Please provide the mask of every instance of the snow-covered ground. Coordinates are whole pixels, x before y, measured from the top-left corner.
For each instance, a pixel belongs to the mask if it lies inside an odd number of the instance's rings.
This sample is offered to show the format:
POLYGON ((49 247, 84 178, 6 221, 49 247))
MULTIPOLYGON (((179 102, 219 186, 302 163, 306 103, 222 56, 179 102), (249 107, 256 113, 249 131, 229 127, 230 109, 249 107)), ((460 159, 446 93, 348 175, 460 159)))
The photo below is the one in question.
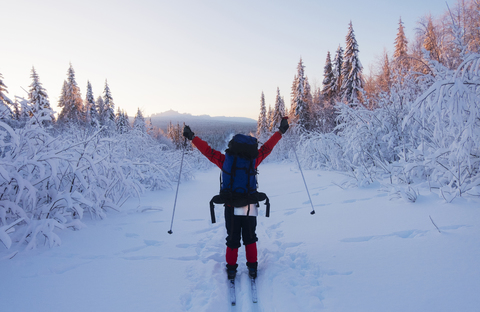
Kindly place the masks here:
POLYGON ((292 163, 266 163, 259 167, 260 190, 268 194, 272 204, 271 218, 264 218, 264 207, 258 220, 259 251, 258 304, 251 303, 244 249, 240 252, 236 307, 229 306, 226 276, 224 269, 225 232, 222 206, 216 208, 218 223, 211 225, 208 202, 218 191, 219 169, 197 173, 195 180, 180 184, 172 236, 167 233, 170 227, 175 189, 146 193, 140 201, 132 199, 124 205, 122 213, 110 213, 105 220, 82 220, 88 227, 79 231, 65 230, 59 234, 63 242, 59 248, 40 247, 32 251, 18 253, 13 259, 6 259, 13 252, 0 246, 0 301, 1 311, 213 311, 333 311, 337 312, 386 311, 436 311, 480 311, 480 199, 457 198, 450 205, 427 189, 419 189, 420 195, 416 203, 393 199, 378 183, 365 188, 342 189, 337 185, 345 178, 340 173, 320 171, 304 171, 316 211, 316 215, 310 215, 311 208, 300 173, 292 163))

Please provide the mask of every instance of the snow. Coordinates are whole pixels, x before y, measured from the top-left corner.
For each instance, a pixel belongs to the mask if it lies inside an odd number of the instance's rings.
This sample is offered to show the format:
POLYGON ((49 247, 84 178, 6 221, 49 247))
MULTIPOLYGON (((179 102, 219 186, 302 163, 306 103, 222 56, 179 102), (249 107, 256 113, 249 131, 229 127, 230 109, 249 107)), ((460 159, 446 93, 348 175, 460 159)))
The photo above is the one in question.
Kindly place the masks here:
POLYGON ((237 279, 237 307, 229 306, 224 254, 225 233, 222 206, 216 205, 217 224, 211 224, 208 202, 218 191, 218 167, 196 173, 196 179, 180 184, 172 235, 168 235, 176 189, 147 192, 139 199, 129 199, 119 213, 111 213, 103 220, 81 219, 87 227, 78 231, 54 229, 63 244, 50 248, 48 240, 33 250, 16 251, 0 245, 0 294, 2 311, 333 311, 400 311, 436 311, 478 311, 480 304, 480 199, 469 197, 456 197, 450 204, 426 188, 419 187, 415 204, 398 198, 392 199, 388 189, 377 182, 365 187, 344 189, 340 187, 345 177, 337 172, 316 170, 303 170, 316 212, 311 216, 311 207, 300 172, 293 163, 264 163, 259 168, 259 190, 268 194, 272 205, 270 218, 266 218, 263 203, 258 218, 259 254, 258 303, 252 304, 243 247, 239 253, 239 273, 237 279))

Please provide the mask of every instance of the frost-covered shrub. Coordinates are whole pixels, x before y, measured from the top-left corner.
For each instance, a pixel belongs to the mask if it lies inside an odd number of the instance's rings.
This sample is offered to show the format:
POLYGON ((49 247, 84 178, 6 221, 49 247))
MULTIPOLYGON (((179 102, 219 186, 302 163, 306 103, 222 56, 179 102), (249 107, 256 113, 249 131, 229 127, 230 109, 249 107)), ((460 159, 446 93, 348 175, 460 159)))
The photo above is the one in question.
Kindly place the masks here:
POLYGON ((419 130, 412 134, 415 149, 409 151, 407 162, 424 166, 428 172, 428 178, 437 184, 444 192, 455 192, 460 196, 465 193, 480 185, 480 54, 474 54, 467 57, 463 63, 454 71, 443 71, 441 76, 435 82, 412 106, 408 116, 403 123, 405 127, 417 128, 419 130))
MULTIPOLYGON (((298 151, 303 166, 307 168, 331 168, 344 171, 360 185, 387 178, 391 184, 409 184, 421 181, 428 181, 432 190, 439 189, 439 194, 447 201, 464 194, 479 196, 480 182, 480 54, 468 55, 456 70, 451 70, 434 61, 430 61, 428 74, 412 73, 397 76, 388 93, 379 96, 377 106, 372 110, 358 105, 354 107, 340 103, 336 106, 339 113, 336 134, 327 135, 313 134, 303 135, 298 142, 298 151)), ((399 193, 410 201, 414 201, 417 197, 410 187, 399 193)))
POLYGON ((323 134, 321 133, 308 133, 303 135, 296 146, 296 150, 301 166, 307 169, 319 169, 321 168, 326 169, 339 170, 343 171, 347 170, 346 164, 343 157, 343 138, 332 133, 323 134))
MULTIPOLYGON (((24 128, 14 130, 4 123, 0 123, 0 240, 9 249, 13 243, 26 244, 28 248, 35 248, 38 243, 45 242, 52 246, 58 245, 60 240, 55 231, 59 229, 69 228, 78 229, 84 225, 80 221, 86 214, 92 218, 104 218, 108 210, 118 210, 129 197, 138 195, 145 189, 158 189, 168 187, 178 178, 180 153, 166 149, 152 140, 149 136, 132 131, 127 134, 110 137, 102 135, 103 129, 91 134, 91 129, 70 129, 55 137, 46 132, 39 124, 28 125, 24 128)), ((181 178, 189 178, 192 172, 187 164, 181 178)))

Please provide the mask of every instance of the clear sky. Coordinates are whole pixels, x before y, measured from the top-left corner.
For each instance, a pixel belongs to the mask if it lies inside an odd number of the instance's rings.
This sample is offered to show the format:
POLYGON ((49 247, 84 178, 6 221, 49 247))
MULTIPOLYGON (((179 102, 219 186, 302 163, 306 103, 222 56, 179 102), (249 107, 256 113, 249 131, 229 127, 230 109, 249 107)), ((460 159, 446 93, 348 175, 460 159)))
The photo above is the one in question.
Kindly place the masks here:
POLYGON ((408 39, 413 40, 417 20, 426 14, 439 15, 455 4, 454 0, 349 0, 343 1, 303 0, 118 0, 1 0, 0 71, 8 88, 8 96, 13 100, 15 95, 25 97, 31 83, 31 68, 34 66, 55 110, 59 112, 56 106, 70 62, 75 70, 77 82, 85 99, 87 80, 91 82, 95 98, 102 94, 107 78, 116 107, 126 110, 129 116, 134 116, 138 107, 147 115, 171 109, 195 115, 258 117, 261 93, 264 92, 267 106, 274 104, 277 86, 289 107, 291 87, 299 59, 303 59, 306 74, 312 87, 321 86, 327 50, 334 54, 339 45, 344 46, 350 20, 360 49, 359 56, 366 72, 385 49, 392 54, 400 16, 403 21, 408 39))

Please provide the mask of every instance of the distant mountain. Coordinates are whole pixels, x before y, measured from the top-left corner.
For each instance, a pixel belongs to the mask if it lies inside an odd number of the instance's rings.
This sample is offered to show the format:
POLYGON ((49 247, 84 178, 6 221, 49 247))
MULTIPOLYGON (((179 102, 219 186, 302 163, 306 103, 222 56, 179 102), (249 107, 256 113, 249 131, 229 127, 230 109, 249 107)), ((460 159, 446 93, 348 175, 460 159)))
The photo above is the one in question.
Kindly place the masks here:
POLYGON ((168 110, 168 111, 151 115, 150 118, 152 118, 152 123, 155 119, 157 121, 166 120, 170 121, 174 123, 180 122, 181 123, 189 121, 208 122, 222 121, 226 122, 245 123, 256 123, 257 121, 253 119, 244 117, 235 117, 217 116, 213 117, 208 115, 193 115, 186 113, 180 113, 176 111, 172 110, 168 110))
POLYGON ((195 116, 190 114, 183 114, 173 110, 154 114, 146 119, 150 119, 153 125, 165 131, 166 131, 170 122, 174 125, 179 124, 182 126, 184 123, 192 127, 197 134, 204 134, 221 131, 224 132, 245 133, 254 132, 256 131, 257 121, 251 118, 239 117, 231 117, 219 116, 213 117, 206 115, 195 116))

